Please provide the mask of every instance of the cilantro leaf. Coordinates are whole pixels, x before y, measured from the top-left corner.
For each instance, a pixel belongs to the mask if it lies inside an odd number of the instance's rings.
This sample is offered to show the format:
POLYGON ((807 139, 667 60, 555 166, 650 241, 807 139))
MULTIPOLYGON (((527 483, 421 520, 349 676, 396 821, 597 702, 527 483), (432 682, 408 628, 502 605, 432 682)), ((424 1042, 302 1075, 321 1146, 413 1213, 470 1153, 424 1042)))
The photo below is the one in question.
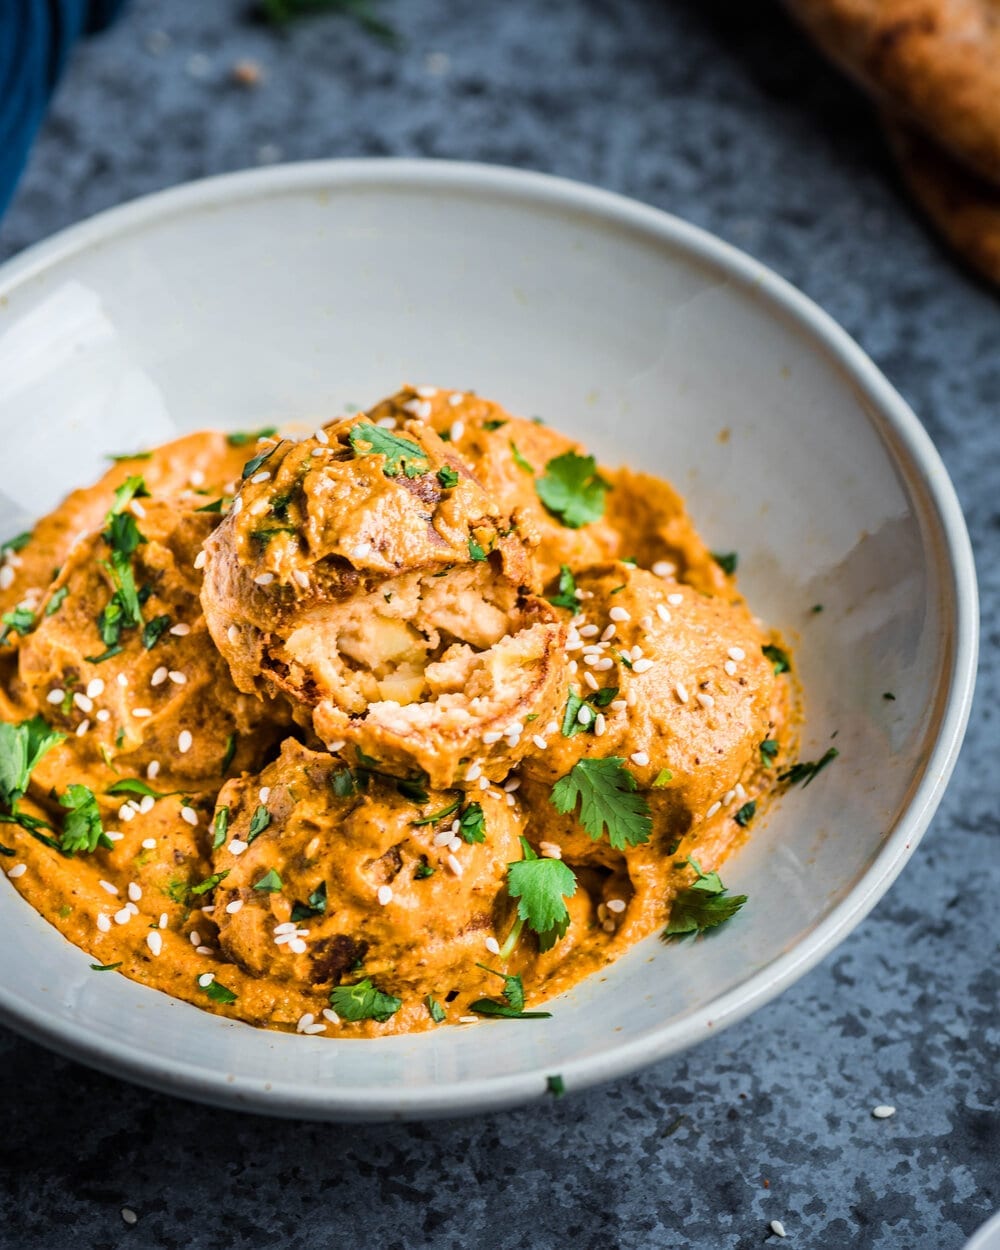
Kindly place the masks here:
POLYGON ((48 750, 65 739, 65 735, 52 730, 39 715, 29 720, 16 724, 0 721, 0 805, 12 811, 17 801, 27 790, 30 776, 48 750))
POLYGON ((728 575, 733 575, 737 569, 738 563, 738 554, 736 551, 727 553, 711 552, 712 558, 719 567, 728 575))
POLYGON ((134 475, 125 479, 114 492, 114 500, 107 519, 109 524, 113 516, 121 514, 130 501, 134 498, 149 497, 149 492, 141 475, 134 475))
POLYGON ((427 816, 412 822, 413 827, 420 827, 437 823, 456 812, 460 805, 461 800, 457 798, 445 807, 427 816))
POLYGON ((528 460, 522 454, 512 439, 509 444, 513 458, 518 467, 529 473, 534 474, 534 468, 528 460))
POLYGON ((439 483, 444 489, 451 489, 458 485, 459 479, 459 473, 450 466, 444 466, 437 471, 436 477, 439 483))
POLYGON ((92 971, 101 972, 115 970, 121 967, 124 961, 119 961, 109 964, 89 964, 92 971))
POLYGON ((211 875, 196 885, 190 887, 189 893, 195 896, 199 896, 212 890, 218 886, 229 874, 230 869, 227 869, 211 875))
POLYGON ((18 607, 10 612, 2 614, 0 618, 5 628, 0 633, 0 644, 5 643, 10 633, 14 632, 23 637, 34 628, 36 621, 35 614, 30 610, 18 607))
POLYGON ((132 461, 144 461, 152 458, 152 452, 147 450, 130 453, 107 453, 105 458, 114 463, 120 463, 132 461))
POLYGON ((221 1004, 230 1005, 236 1002, 238 997, 235 993, 218 981, 214 979, 206 985, 201 985, 199 978, 199 988, 212 1000, 221 1004))
POLYGON ((170 625, 171 619, 169 615, 163 614, 152 618, 144 627, 142 633, 142 645, 147 650, 151 650, 159 640, 162 635, 170 625))
POLYGON ((760 743, 759 748, 762 763, 764 767, 768 768, 772 767, 775 758, 779 750, 779 744, 777 740, 771 739, 765 739, 760 743))
POLYGON ((68 586, 64 585, 52 594, 45 608, 45 616, 49 617, 53 615, 58 611, 68 594, 68 586))
POLYGON ((519 1012, 523 1010, 525 1003, 525 997, 522 978, 521 974, 508 975, 491 968, 484 964, 477 962, 476 966, 493 975, 499 977, 504 981, 503 996, 509 1006, 519 1012))
POLYGON ((436 871, 434 867, 425 862, 423 862, 417 865, 414 874, 414 880, 421 880, 433 876, 436 871))
POLYGON ((693 885, 679 889, 672 902, 667 927, 661 932, 661 940, 667 941, 685 936, 700 934, 725 922, 737 913, 747 901, 747 895, 729 896, 717 872, 704 873, 696 861, 689 857, 687 861, 697 874, 693 885))
POLYGON ((327 904, 327 891, 326 882, 324 881, 309 895, 307 904, 296 902, 293 907, 290 919, 297 923, 321 914, 325 913, 327 904))
POLYGON ((763 653, 766 658, 771 661, 775 675, 791 671, 791 666, 790 659, 786 651, 775 645, 771 644, 767 644, 762 647, 763 653))
POLYGON ((741 806, 735 814, 733 818, 739 826, 745 828, 749 826, 756 814, 757 804, 755 800, 751 800, 741 806))
POLYGON ((598 473, 595 458, 570 451, 551 459, 546 465, 545 475, 535 481, 536 492, 547 509, 561 520, 567 527, 576 529, 600 519, 604 513, 606 493, 612 488, 598 473))
POLYGON ((241 477, 244 481, 253 476, 273 453, 277 448, 278 444, 267 448, 262 452, 256 455, 246 462, 241 473, 241 477))
POLYGON ((459 836, 467 843, 485 843, 485 821, 483 809, 479 802, 473 802, 468 805, 461 814, 459 822, 459 836))
POLYGON ((68 854, 80 853, 93 853, 99 845, 110 849, 113 844, 105 834, 95 795, 88 787, 78 784, 71 784, 59 799, 60 805, 68 810, 64 823, 59 848, 68 854))
POLYGON ((227 444, 234 447, 240 447, 258 441, 263 438, 272 437, 277 434, 277 427, 269 426, 252 431, 236 431, 229 433, 226 437, 227 444))
POLYGON ((800 783, 807 787, 818 773, 840 754, 836 748, 830 747, 818 761, 810 762, 800 762, 778 775, 778 780, 792 785, 800 783))
POLYGON ((283 883, 281 877, 275 869, 271 869, 252 886, 253 890, 269 893, 275 893, 280 892, 283 887, 283 883))
POLYGON ((632 773, 623 766, 624 758, 611 756, 604 758, 586 758, 578 761, 567 775, 553 785, 550 801, 563 814, 573 813, 580 802, 580 822, 593 840, 600 840, 606 828, 611 846, 619 850, 649 841, 652 822, 647 801, 643 795, 636 792, 636 782, 632 773))
POLYGON ((556 606, 563 607, 575 613, 579 605, 579 601, 576 595, 576 582, 570 567, 564 564, 560 566, 560 572, 558 584, 558 593, 548 598, 548 602, 556 606))
POLYGON ((497 1002, 495 1000, 483 998, 476 1000, 470 1004, 470 1010, 480 1015, 513 1019, 551 1018, 552 1013, 543 1011, 530 1011, 516 1010, 511 1006, 497 1002))
POLYGON ((143 797, 151 797, 158 800, 181 792, 159 792, 150 787, 146 782, 135 778, 127 778, 116 782, 103 793, 108 795, 137 794, 143 797))
POLYGON ((379 454, 385 457, 383 471, 387 477, 398 476, 402 471, 407 478, 415 478, 428 471, 430 459, 418 444, 409 439, 401 437, 385 429, 363 421, 353 427, 348 434, 348 440, 356 457, 371 454, 379 454))
POLYGON ((652 788, 665 788, 673 778, 673 773, 668 767, 660 770, 656 777, 652 783, 652 788))
POLYGON ((493 432, 502 427, 508 423, 505 419, 489 419, 482 422, 482 428, 487 431, 493 432))
POLYGON ((541 949, 547 950, 566 934, 571 917, 564 901, 576 892, 577 882, 572 870, 561 859, 539 858, 523 836, 520 840, 524 859, 508 864, 507 887, 510 896, 518 900, 517 921, 500 954, 506 959, 520 933, 520 926, 526 923, 538 936, 541 949))
POLYGON ((425 1001, 429 1015, 434 1023, 437 1024, 444 1022, 446 1018, 446 1013, 444 1009, 436 999, 432 995, 427 995, 425 1001))
POLYGON ((230 733, 228 736, 225 750, 220 770, 224 775, 232 763, 237 747, 237 737, 235 733, 230 733))
POLYGON ((354 1022, 371 1018, 383 1024, 402 1006, 402 1000, 379 990, 368 977, 352 985, 335 987, 330 993, 330 1003, 336 1013, 343 1019, 354 1022))
POLYGON ((266 806, 260 804, 256 809, 251 819, 246 840, 248 845, 252 842, 263 832, 267 829, 271 822, 271 816, 266 806))
POLYGON ((547 1091, 557 1098, 562 1097, 566 1091, 564 1080, 561 1075, 556 1074, 547 1077, 546 1087, 547 1091))
POLYGON ((470 536, 468 540, 468 548, 471 559, 476 562, 486 561, 487 557, 487 553, 483 547, 478 543, 474 537, 470 536))
POLYGON ((25 531, 5 541, 0 544, 0 557, 12 552, 19 552, 25 548, 32 537, 32 531, 25 531))

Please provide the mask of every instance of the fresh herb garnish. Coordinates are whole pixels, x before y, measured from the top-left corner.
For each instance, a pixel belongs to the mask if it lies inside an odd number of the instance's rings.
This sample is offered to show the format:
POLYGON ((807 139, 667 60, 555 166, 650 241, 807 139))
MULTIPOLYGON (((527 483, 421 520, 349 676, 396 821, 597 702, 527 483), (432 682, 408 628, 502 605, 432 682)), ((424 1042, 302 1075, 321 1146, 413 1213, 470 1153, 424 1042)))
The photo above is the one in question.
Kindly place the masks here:
MULTIPOLYGON (((133 498, 146 497, 149 493, 141 476, 130 476, 116 490, 112 507, 108 513, 102 537, 110 549, 110 560, 99 562, 109 575, 115 589, 109 602, 98 616, 97 621, 101 639, 109 650, 120 645, 123 630, 140 626, 143 622, 141 597, 136 587, 131 560, 138 547, 147 540, 139 530, 133 515, 124 511, 133 498)), ((96 663, 109 656, 105 655, 90 661, 96 663)))
POLYGON ((564 1080, 560 1074, 547 1076, 546 1088, 548 1092, 557 1098, 562 1097, 566 1091, 564 1080))
POLYGON ((331 787, 335 795, 340 798, 349 798, 357 792, 357 786, 354 774, 350 768, 344 767, 334 772, 331 776, 331 787))
POLYGON ((468 805, 461 814, 459 821, 459 837, 468 844, 485 843, 485 820, 482 805, 478 802, 473 802, 468 805))
POLYGON ((12 552, 15 553, 19 552, 25 548, 33 535, 31 531, 25 531, 3 542, 0 546, 0 557, 12 552))
POLYGON ((194 511, 201 513, 221 513, 224 499, 220 497, 205 505, 199 507, 194 511))
POLYGON ((711 552, 712 558, 721 569, 728 575, 733 575, 737 569, 738 563, 738 554, 736 551, 727 553, 711 552))
POLYGON ((513 1019, 550 1018, 551 1012, 528 1012, 524 1010, 525 999, 521 974, 509 975, 497 971, 477 962, 476 966, 493 975, 501 978, 504 982, 502 993, 505 1003, 490 999, 479 999, 470 1004, 470 1009, 480 1015, 513 1019))
POLYGON ((342 796, 337 789, 337 775, 332 779, 335 791, 339 797, 345 797, 354 792, 354 788, 365 788, 373 775, 395 784, 397 791, 401 796, 419 804, 428 802, 429 797, 427 787, 427 774, 422 770, 418 770, 406 777, 401 778, 382 769, 379 761, 369 756, 360 748, 356 748, 358 766, 353 770, 346 770, 352 787, 342 796))
POLYGON ((739 826, 744 828, 748 827, 756 814, 757 804, 755 800, 750 800, 741 806, 733 817, 735 821, 739 826))
POLYGON ((444 466, 437 471, 436 477, 439 483, 444 489, 451 489, 458 485, 459 479, 459 473, 449 466, 444 466))
POLYGON ((620 688, 608 686, 587 694, 585 698, 569 690, 561 726, 561 734, 566 737, 572 737, 581 732, 594 733, 596 716, 590 708, 594 707, 603 709, 616 699, 620 688), (586 708, 587 712, 581 721, 579 713, 582 708, 586 708))
POLYGON ((800 783, 807 787, 812 781, 839 753, 836 748, 830 747, 818 761, 812 762, 800 762, 778 775, 778 780, 792 785, 800 783))
POLYGON ((46 753, 65 738, 64 734, 53 731, 39 715, 18 724, 0 722, 0 805, 11 814, 15 813, 18 800, 26 793, 31 775, 46 753))
POLYGON ((234 733, 230 733, 227 738, 226 746, 220 769, 221 773, 225 774, 232 762, 236 752, 237 744, 237 735, 234 733))
POLYGON ((241 447, 258 441, 263 438, 269 438, 277 435, 277 427, 267 426, 254 431, 237 431, 229 433, 226 438, 227 443, 233 447, 241 447))
POLYGON ((416 868, 414 874, 414 879, 419 880, 429 878, 435 874, 435 868, 426 862, 422 862, 416 868))
POLYGON ((196 885, 190 887, 189 894, 196 896, 200 896, 216 888, 229 874, 230 869, 227 869, 211 875, 196 885))
POLYGON ((575 874, 561 859, 539 858, 526 840, 520 837, 523 860, 508 864, 507 887, 510 896, 518 900, 517 919, 500 952, 500 958, 507 959, 516 944, 525 923, 538 937, 540 950, 547 951, 566 934, 571 917, 564 901, 576 892, 577 884, 575 874))
POLYGON ((402 1000, 379 990, 368 977, 352 985, 335 987, 329 995, 330 1003, 336 1013, 343 1019, 354 1022, 369 1019, 384 1023, 402 1006, 402 1000))
POLYGON ((145 461, 151 459, 153 453, 147 450, 130 453, 117 453, 107 454, 105 458, 115 463, 119 463, 131 461, 145 461))
POLYGON ((729 896, 717 872, 704 873, 696 861, 688 856, 687 863, 695 870, 696 878, 692 885, 679 890, 672 901, 668 923, 660 935, 663 941, 702 933, 727 921, 739 911, 748 899, 746 895, 729 896))
POLYGON ((620 850, 649 841, 652 823, 646 798, 636 791, 635 777, 624 765, 624 758, 611 756, 604 758, 586 758, 578 761, 567 775, 553 785, 550 801, 563 814, 573 813, 580 801, 580 822, 593 840, 601 839, 606 828, 611 847, 620 850))
POLYGON ((482 422, 482 428, 487 431, 492 432, 502 427, 508 423, 505 419, 489 419, 482 422))
POLYGON ((513 458, 518 467, 527 472, 533 474, 535 469, 519 450, 512 439, 509 444, 513 458))
POLYGON ((663 788, 669 784, 673 779, 673 773, 668 767, 660 770, 656 777, 652 783, 652 788, 663 788))
POLYGON ((576 529, 600 519, 604 513, 606 493, 612 488, 597 472, 596 458, 569 451, 548 461, 544 475, 535 481, 536 492, 547 509, 561 520, 567 527, 576 529))
POLYGON ((225 842, 228 832, 228 826, 230 810, 229 805, 224 805, 218 809, 215 815, 213 823, 213 849, 219 849, 225 842))
POLYGON ((202 985, 199 978, 199 987, 209 998, 218 1003, 228 1005, 236 1002, 238 997, 234 992, 217 980, 213 979, 206 985, 202 985))
POLYGON ((883 700, 888 701, 896 701, 896 696, 891 692, 884 692, 882 696, 883 700))
POLYGON ((790 659, 786 651, 779 647, 773 644, 767 644, 762 647, 763 654, 772 664, 775 675, 785 672, 791 671, 791 666, 790 659))
POLYGON ((389 477, 397 476, 402 472, 408 478, 415 478, 428 471, 429 465, 428 456, 417 443, 394 434, 390 431, 363 421, 355 426, 348 433, 348 440, 356 456, 379 454, 385 456, 384 474, 389 477))
POLYGON ((271 822, 271 815, 266 806, 262 805, 258 805, 251 819, 246 840, 248 845, 254 841, 262 832, 267 829, 271 822))
POLYGON ((470 536, 468 540, 468 548, 471 559, 476 562, 486 561, 487 554, 484 548, 478 543, 474 537, 470 536))
POLYGON ((64 585, 52 594, 45 609, 45 616, 49 617, 55 614, 65 600, 68 594, 68 586, 64 585))
MULTIPOLYGON (((103 653, 93 656, 84 656, 85 660, 89 663, 96 664, 103 662, 123 652, 124 648, 121 644, 116 644, 107 648, 103 653)), ((68 712, 68 707, 63 710, 68 712)))
POLYGON ((324 881, 309 895, 307 905, 297 901, 293 907, 290 919, 297 923, 321 914, 325 913, 327 905, 327 891, 326 882, 324 881))
POLYGON ((256 455, 246 462, 241 473, 241 477, 244 481, 253 476, 273 453, 277 448, 278 444, 267 448, 262 452, 256 455))
POLYGON ((119 961, 109 964, 90 964, 91 971, 102 972, 115 970, 121 967, 124 961, 119 961))
POLYGON ((100 846, 111 849, 113 844, 105 833, 95 795, 88 787, 78 784, 71 784, 59 799, 60 806, 67 809, 60 841, 60 849, 67 854, 82 853, 92 853, 100 846))
POLYGON ((435 1024, 439 1024, 445 1021, 446 1017, 446 1013, 444 1009, 436 999, 432 995, 427 995, 425 1001, 430 1017, 435 1024))
POLYGON ((0 616, 0 621, 5 626, 0 634, 0 644, 4 644, 12 631, 20 636, 24 636, 34 628, 36 620, 35 615, 32 611, 20 607, 0 616))
POLYGON ((576 594, 576 582, 570 567, 564 564, 560 566, 560 572, 558 584, 558 593, 548 598, 548 602, 556 606, 562 607, 575 612, 580 604, 576 594))
POLYGON ((772 739, 765 739, 760 743, 759 748, 762 763, 765 768, 769 768, 773 766, 773 762, 779 751, 779 741, 772 739))
POLYGON ((255 891, 259 891, 269 893, 275 893, 280 892, 283 887, 283 883, 281 877, 275 869, 271 869, 252 886, 255 891))
POLYGON ((142 645, 147 651, 152 649, 170 625, 171 619, 169 615, 163 614, 155 617, 145 624, 142 633, 142 645))
POLYGON ((817 614, 821 613, 824 609, 824 605, 820 603, 812 605, 811 612, 813 614, 817 614))
POLYGON ((417 820, 410 822, 415 827, 420 827, 437 823, 456 812, 460 806, 461 798, 456 798, 453 802, 436 812, 417 820))
POLYGON ((145 797, 151 797, 158 800, 181 792, 159 792, 150 787, 146 782, 136 778, 127 778, 116 782, 103 793, 108 795, 135 794, 145 797))

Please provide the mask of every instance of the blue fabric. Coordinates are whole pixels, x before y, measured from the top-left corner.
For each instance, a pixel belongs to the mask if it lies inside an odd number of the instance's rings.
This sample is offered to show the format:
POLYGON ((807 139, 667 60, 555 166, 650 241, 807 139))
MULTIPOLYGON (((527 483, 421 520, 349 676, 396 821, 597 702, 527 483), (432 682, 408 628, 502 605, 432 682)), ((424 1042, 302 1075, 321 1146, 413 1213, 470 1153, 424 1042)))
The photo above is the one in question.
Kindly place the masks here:
POLYGON ((50 96, 64 67, 72 46, 82 35, 100 30, 113 19, 126 0, 0 0, 0 215, 4 211, 11 197, 44 114, 50 96))

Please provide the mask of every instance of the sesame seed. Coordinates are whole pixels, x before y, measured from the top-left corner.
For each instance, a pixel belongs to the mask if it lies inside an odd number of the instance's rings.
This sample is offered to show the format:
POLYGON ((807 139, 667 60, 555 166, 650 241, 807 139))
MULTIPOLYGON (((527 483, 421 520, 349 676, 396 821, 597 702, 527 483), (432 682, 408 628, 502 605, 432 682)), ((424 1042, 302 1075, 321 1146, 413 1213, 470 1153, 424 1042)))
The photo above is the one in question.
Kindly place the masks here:
POLYGON ((54 705, 55 704, 61 703, 65 696, 64 690, 57 688, 52 688, 47 695, 47 702, 54 705))
POLYGON ((143 707, 132 709, 132 715, 136 718, 142 719, 151 717, 152 713, 151 709, 143 707))
POLYGON ((591 690, 596 692, 600 687, 595 677, 589 672, 584 672, 584 681, 591 690))
POLYGON ((450 430, 450 437, 452 442, 456 443, 461 440, 465 429, 464 422, 458 420, 452 423, 450 430))
POLYGON ((727 653, 729 658, 734 661, 740 661, 745 659, 745 651, 737 645, 729 648, 727 653))
POLYGON ((626 908, 626 904, 624 900, 617 898, 614 898, 607 900, 606 906, 610 912, 617 914, 624 912, 626 908))
POLYGON ((124 925, 131 919, 132 911, 126 907, 115 913, 113 918, 116 924, 120 925, 124 925))
POLYGON ((177 742, 178 750, 181 754, 187 753, 190 749, 193 742, 193 738, 191 732, 185 729, 180 732, 177 742))
POLYGON ((595 716, 594 725, 594 730, 595 736, 601 737, 606 731, 606 720, 603 713, 599 713, 595 716))
POLYGON ((292 571, 294 579, 301 589, 308 589, 310 585, 310 580, 307 571, 296 569, 292 571))
POLYGON ((594 624, 586 624, 579 629, 579 636, 583 638, 588 638, 597 636, 600 631, 598 626, 594 624))
POLYGON ((896 1109, 893 1105, 881 1104, 873 1108, 872 1113, 873 1118, 884 1119, 889 1118, 895 1115, 896 1109))
POLYGON ((203 550, 199 550, 193 563, 193 567, 197 570, 201 570, 205 567, 207 556, 206 552, 203 550))
POLYGON ((143 849, 147 849, 149 850, 156 849, 157 843, 155 838, 147 838, 142 841, 141 845, 143 849))
POLYGON ((459 406, 463 401, 465 395, 461 392, 454 392, 448 396, 448 402, 450 406, 459 406))
POLYGON ((737 666, 735 662, 727 659, 724 664, 724 671, 730 676, 735 676, 737 670, 737 666))
POLYGON ((391 902, 393 897, 393 892, 390 886, 386 885, 381 885, 377 892, 377 899, 380 905, 385 906, 391 902))
POLYGON ((165 930, 168 925, 168 917, 166 912, 160 914, 158 925, 160 930, 165 930))
POLYGON ((533 735, 532 741, 539 750, 546 750, 548 746, 548 743, 546 739, 540 735, 533 735))
POLYGON ((345 740, 336 740, 326 744, 327 750, 330 752, 335 754, 341 750, 342 750, 345 745, 345 740))
POLYGON ((299 1019, 296 1026, 296 1029, 299 1033, 303 1032, 305 1028, 313 1023, 314 1019, 314 1015, 310 1012, 305 1012, 299 1019))
POLYGON ((544 733, 548 735, 556 734, 559 730, 559 725, 556 721, 552 720, 545 725, 544 733))
POLYGON ((104 692, 105 686, 103 679, 99 678, 94 678, 88 684, 86 690, 87 697, 94 699, 98 697, 104 692))
POLYGON ((159 956, 162 950, 162 936, 158 930, 151 930, 146 937, 146 943, 149 949, 154 956, 159 956))
POLYGON ((168 669, 164 666, 159 666, 154 672, 150 680, 150 685, 154 687, 161 685, 167 680, 168 674, 168 669))
POLYGON ((321 1014, 330 1022, 336 1024, 340 1024, 340 1018, 332 1008, 328 1007, 323 1009, 321 1014))
POLYGON ((647 752, 643 751, 639 751, 631 754, 630 757, 631 762, 641 767, 646 767, 649 763, 649 756, 647 752))
POLYGON ((148 795, 141 798, 139 805, 139 810, 140 814, 147 814, 151 811, 155 804, 155 797, 148 795))
POLYGON ((679 593, 673 593, 667 596, 667 602, 672 606, 680 606, 683 602, 683 595, 679 593))
POLYGON ((192 945, 196 947, 202 944, 200 934, 196 931, 192 931, 189 935, 189 939, 192 945))
POLYGON ((271 792, 271 788, 268 786, 262 786, 259 790, 259 799, 262 804, 266 804, 268 802, 271 792))
POLYGON ((576 675, 578 668, 577 662, 573 660, 569 662, 567 668, 569 675, 576 675))
POLYGON ((172 635, 179 637, 187 636, 190 632, 190 625, 183 623, 178 623, 172 626, 171 626, 168 632, 172 635))
POLYGON ((121 1207, 120 1214, 123 1222, 128 1225, 135 1225, 138 1221, 138 1216, 134 1210, 128 1207, 121 1207))
POLYGON ((717 800, 708 808, 705 814, 705 819, 710 819, 721 809, 721 803, 717 800))
POLYGON ((596 666, 600 661, 600 657, 599 653, 588 653, 583 656, 583 663, 588 666, 596 666))
POLYGON ((8 869, 7 876, 12 879, 16 879, 22 876, 27 870, 27 866, 23 863, 19 863, 8 869))
POLYGON ((669 623, 672 619, 669 611, 663 604, 659 603, 656 606, 657 615, 662 622, 669 623))
POLYGON ((515 799, 513 794, 507 793, 504 796, 507 806, 513 808, 515 805, 515 799))
POLYGON ((231 624, 227 630, 227 639, 232 644, 238 644, 240 637, 240 630, 235 624, 231 624))
POLYGON ((141 519, 146 517, 146 513, 145 509, 139 501, 133 498, 129 504, 130 511, 137 517, 141 519))
POLYGON ((736 796, 736 792, 735 789, 730 789, 724 796, 722 802, 724 806, 728 806, 733 801, 736 796))
POLYGON ((124 822, 128 822, 132 820, 136 814, 134 809, 127 802, 118 809, 118 818, 124 822))
POLYGON ((620 623, 629 621, 631 618, 629 612, 625 609, 618 606, 610 608, 609 615, 610 620, 620 623))
POLYGON ((263 497, 258 499, 251 504, 249 511, 252 516, 260 516, 269 511, 269 503, 267 499, 263 497))
POLYGON ((287 922, 282 922, 274 926, 273 932, 275 936, 279 936, 287 934, 290 935, 295 933, 297 927, 294 922, 289 921, 287 922))
POLYGON ((513 793, 517 791, 521 784, 521 779, 516 777, 505 781, 502 789, 507 793, 513 793))
POLYGON ((584 704, 577 711, 576 719, 582 726, 588 726, 591 722, 594 715, 590 707, 584 704))
POLYGON ((610 669, 614 666, 614 661, 610 658, 602 658, 597 661, 594 667, 597 671, 606 671, 610 669))
POLYGON ((787 1236, 785 1228, 780 1220, 775 1219, 770 1221, 769 1227, 771 1232, 780 1238, 784 1238, 787 1236))
POLYGON ((746 799, 747 795, 744 786, 738 782, 734 788, 734 793, 741 801, 746 799))
POLYGON ((320 1033, 325 1032, 327 1025, 321 1022, 317 1022, 310 1025, 305 1026, 302 1031, 304 1034, 313 1035, 320 1033))
POLYGON ((271 584, 274 580, 274 574, 270 572, 264 572, 255 576, 253 580, 258 585, 265 586, 271 584))
POLYGON ((696 696, 698 703, 703 707, 708 709, 714 706, 715 701, 714 697, 704 692, 698 692, 696 696))
POLYGON ((14 568, 9 563, 5 563, 0 569, 0 590, 6 590, 11 586, 14 580, 15 576, 14 568))
POLYGON ((91 713, 93 709, 93 701, 83 693, 77 692, 73 697, 73 704, 81 711, 87 714, 91 713))
POLYGON ((446 861, 449 868, 455 876, 460 877, 462 876, 463 870, 462 866, 454 854, 449 854, 446 861))
POLYGON ((243 900, 238 898, 228 902, 225 908, 226 913, 232 915, 237 913, 243 906, 243 900))
POLYGON ((492 745, 499 741, 503 736, 502 732, 494 731, 490 731, 483 734, 482 741, 484 745, 492 745))
POLYGON ((241 513, 243 509, 243 500, 241 496, 237 496, 233 501, 231 507, 231 511, 234 516, 241 513))
POLYGON ((654 663, 653 661, 647 658, 640 658, 633 663, 633 671, 639 674, 645 673, 653 667, 654 663))
POLYGON ((207 988, 215 979, 214 973, 207 972, 198 976, 197 981, 198 985, 202 988, 207 988))
POLYGON ((288 949, 293 953, 299 955, 306 953, 307 947, 305 942, 298 937, 294 937, 288 943, 288 949))
POLYGON ((607 642, 614 638, 616 631, 616 624, 610 623, 601 634, 601 642, 607 642))
POLYGON ((263 470, 251 476, 250 481, 253 484, 259 484, 268 481, 271 476, 270 470, 263 470))
POLYGON ((102 932, 108 932, 111 928, 111 923, 110 919, 105 913, 101 912, 96 916, 96 924, 98 929, 102 932))
POLYGON ((371 544, 367 542, 363 542, 356 545, 352 554, 354 559, 364 559, 371 551, 371 544))
POLYGON ((651 630, 653 623, 652 617, 649 613, 640 618, 640 627, 644 630, 651 630))
POLYGON ((229 852, 234 856, 239 856, 248 849, 248 843, 239 839, 233 839, 228 845, 229 852))
POLYGON ((158 760, 154 760, 149 763, 146 771, 147 779, 153 780, 158 776, 160 769, 160 764, 158 760))
POLYGON ((115 842, 123 840, 124 834, 119 831, 111 830, 105 830, 105 835, 110 841, 115 842))
POLYGON ((124 672, 117 674, 116 680, 119 685, 124 688, 128 686, 129 682, 128 676, 124 672))
MULTIPOLYGON (((479 786, 480 790, 485 790, 489 789, 490 783, 489 779, 484 776, 479 779, 479 786)), ((508 740, 508 746, 513 748, 517 745, 518 740, 508 740)))
POLYGON ((562 859, 562 851, 558 844, 544 840, 539 842, 539 848, 543 858, 558 859, 562 859))
POLYGON ((663 578, 672 576, 676 571, 676 564, 664 560, 655 562, 652 566, 651 571, 657 576, 663 578))
POLYGON ((329 445, 329 437, 323 428, 319 428, 314 431, 313 437, 323 445, 329 445))
POLYGON ((480 761, 476 761, 466 770, 466 781, 473 781, 480 777, 482 772, 480 761))
POLYGON ((84 719, 78 726, 75 732, 77 737, 83 737, 90 728, 90 722, 88 719, 84 719))
POLYGON ((113 896, 118 894, 118 888, 114 884, 104 880, 99 880, 100 887, 113 896))
POLYGON ((187 677, 182 671, 171 670, 168 674, 170 681, 181 686, 187 682, 187 677))
POLYGON ((110 720, 110 712, 106 709, 99 709, 96 713, 96 718, 99 723, 104 723, 110 720))
POLYGON ((680 702, 686 704, 688 701, 688 693, 686 689, 680 682, 676 683, 674 688, 676 696, 680 702))

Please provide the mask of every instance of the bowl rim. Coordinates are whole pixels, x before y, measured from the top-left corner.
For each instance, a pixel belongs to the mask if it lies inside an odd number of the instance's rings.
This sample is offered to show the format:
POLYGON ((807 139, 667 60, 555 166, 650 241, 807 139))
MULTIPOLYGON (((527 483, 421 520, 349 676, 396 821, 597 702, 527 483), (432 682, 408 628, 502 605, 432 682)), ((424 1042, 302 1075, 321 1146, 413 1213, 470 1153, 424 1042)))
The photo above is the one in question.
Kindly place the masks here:
MULTIPOLYGON (((708 232, 659 209, 609 191, 546 174, 468 162, 376 158, 301 162, 224 174, 157 192, 102 212, 26 249, 0 266, 0 297, 71 257, 165 219, 283 193, 312 194, 354 186, 367 190, 432 190, 441 194, 492 195, 581 214, 650 237, 712 268, 800 327, 849 377, 910 491, 921 496, 932 530, 923 543, 945 587, 943 632, 951 673, 939 691, 935 722, 927 731, 933 745, 902 811, 870 866, 845 897, 795 945, 718 998, 633 1040, 562 1064, 561 1074, 570 1092, 622 1076, 683 1049, 760 1008, 817 964, 864 918, 900 873, 935 812, 957 759, 971 709, 978 654, 978 593, 972 548, 958 499, 940 455, 913 411, 859 345, 818 305, 760 262, 708 232)), ((220 1106, 288 1117, 367 1121, 451 1116, 500 1109, 545 1096, 549 1069, 530 1068, 515 1074, 413 1088, 307 1086, 278 1078, 267 1082, 174 1060, 155 1059, 111 1037, 85 1037, 0 984, 0 1021, 38 1043, 105 1072, 165 1092, 220 1106)))

